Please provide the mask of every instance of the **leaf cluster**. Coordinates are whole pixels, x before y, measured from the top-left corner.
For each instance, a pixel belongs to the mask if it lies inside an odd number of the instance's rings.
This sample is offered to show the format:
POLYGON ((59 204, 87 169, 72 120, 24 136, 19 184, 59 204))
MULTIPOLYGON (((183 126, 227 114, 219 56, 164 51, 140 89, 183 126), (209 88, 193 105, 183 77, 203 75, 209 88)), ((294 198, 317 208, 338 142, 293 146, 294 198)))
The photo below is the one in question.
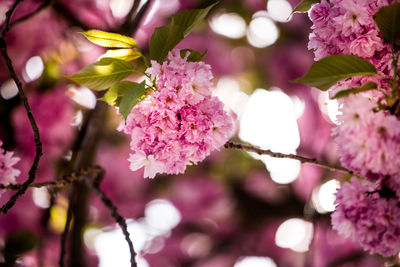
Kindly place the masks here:
MULTIPOLYGON (((89 88, 95 91, 107 90, 99 100, 104 101, 113 106, 118 107, 125 120, 133 107, 142 100, 154 89, 146 84, 145 80, 139 83, 123 80, 134 72, 140 72, 130 62, 137 59, 142 58, 148 68, 148 61, 138 48, 136 42, 133 38, 116 33, 112 33, 96 30, 90 30, 82 33, 88 40, 97 45, 104 47, 108 49, 103 55, 99 57, 98 61, 85 67, 73 75, 67 78, 81 85, 89 88)), ((172 17, 170 21, 167 25, 156 28, 150 40, 149 46, 150 58, 160 63, 164 60, 168 53, 181 41, 205 18, 208 13, 217 3, 215 3, 203 9, 185 10, 172 17)), ((189 53, 187 60, 192 62, 201 61, 206 54, 207 50, 202 53, 191 49, 184 49, 180 51, 182 59, 189 53)))

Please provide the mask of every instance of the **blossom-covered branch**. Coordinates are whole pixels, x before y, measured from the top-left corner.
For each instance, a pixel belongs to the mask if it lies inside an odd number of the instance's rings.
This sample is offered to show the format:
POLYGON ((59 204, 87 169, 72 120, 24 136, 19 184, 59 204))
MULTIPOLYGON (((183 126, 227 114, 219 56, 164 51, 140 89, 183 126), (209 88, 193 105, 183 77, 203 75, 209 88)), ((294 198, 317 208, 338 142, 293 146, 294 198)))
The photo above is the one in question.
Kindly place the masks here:
POLYGON ((13 13, 17 7, 21 0, 16 0, 6 14, 6 18, 0 33, 0 49, 2 56, 5 61, 11 76, 18 88, 18 93, 23 104, 26 110, 32 129, 34 133, 35 147, 35 156, 31 167, 29 171, 29 178, 24 183, 20 189, 13 195, 7 203, 0 208, 0 214, 6 213, 16 202, 19 197, 23 195, 28 188, 30 184, 34 182, 36 176, 36 172, 40 158, 42 155, 42 144, 40 138, 39 130, 34 117, 26 96, 22 87, 22 84, 16 74, 11 60, 8 54, 6 44, 5 37, 10 28, 10 21, 13 13))
POLYGON ((277 152, 274 152, 270 150, 266 149, 262 149, 251 145, 235 143, 231 142, 227 142, 224 146, 228 149, 244 150, 249 152, 253 152, 258 154, 261 155, 267 155, 276 158, 284 158, 297 160, 303 163, 309 163, 323 167, 328 169, 332 171, 338 171, 345 172, 350 174, 355 175, 355 173, 346 169, 346 168, 339 166, 335 166, 320 162, 317 159, 313 158, 307 158, 305 157, 292 154, 285 154, 277 152))

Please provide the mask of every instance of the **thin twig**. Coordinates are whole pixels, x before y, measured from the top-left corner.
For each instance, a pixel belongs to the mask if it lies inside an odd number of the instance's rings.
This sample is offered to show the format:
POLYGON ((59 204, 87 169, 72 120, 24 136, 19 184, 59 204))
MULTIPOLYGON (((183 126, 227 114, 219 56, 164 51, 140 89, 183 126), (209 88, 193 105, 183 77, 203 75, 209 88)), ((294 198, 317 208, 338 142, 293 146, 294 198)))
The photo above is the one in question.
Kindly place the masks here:
POLYGON ((135 33, 138 28, 143 16, 144 16, 151 4, 152 0, 147 0, 147 1, 141 8, 137 13, 134 20, 133 20, 129 26, 127 34, 130 36, 135 35, 135 33))
POLYGON ((137 267, 136 261, 135 260, 136 254, 134 250, 133 244, 130 238, 125 219, 120 215, 117 209, 117 208, 112 202, 98 186, 96 186, 94 182, 87 177, 83 177, 83 178, 90 187, 97 195, 102 201, 105 206, 111 211, 112 215, 115 220, 119 225, 121 228, 129 247, 131 259, 130 258, 131 266, 132 267, 137 267))
POLYGON ((31 167, 29 171, 29 178, 24 182, 22 186, 10 199, 7 203, 0 208, 0 214, 6 213, 16 203, 17 199, 23 195, 31 183, 32 184, 34 181, 36 176, 36 172, 40 158, 42 155, 42 144, 40 138, 39 130, 33 115, 26 96, 23 90, 21 81, 19 79, 16 74, 11 60, 8 54, 6 44, 5 37, 10 28, 10 23, 11 17, 13 13, 18 5, 22 0, 16 0, 10 9, 6 14, 6 18, 4 24, 0 33, 0 47, 1 53, 5 61, 10 73, 11 78, 13 79, 18 88, 18 93, 27 113, 34 135, 35 145, 35 156, 31 167))
MULTIPOLYGON (((86 176, 92 174, 96 174, 101 172, 104 170, 99 166, 93 166, 95 167, 83 168, 82 169, 63 176, 62 179, 55 181, 50 181, 38 183, 33 183, 29 185, 29 188, 40 188, 45 187, 48 189, 56 189, 63 188, 69 185, 74 182, 79 180, 81 176, 86 176)), ((24 184, 10 184, 8 185, 0 184, 0 189, 7 190, 18 190, 22 188, 24 184)))
POLYGON ((261 149, 257 147, 245 144, 234 143, 232 142, 228 142, 223 146, 228 149, 244 150, 250 152, 254 152, 260 155, 267 155, 276 158, 284 158, 297 160, 303 163, 309 163, 323 167, 332 171, 338 171, 348 173, 352 175, 356 175, 355 173, 343 167, 339 166, 335 166, 325 163, 319 162, 317 159, 313 158, 308 158, 292 154, 286 154, 275 152, 265 149, 261 149))
POLYGON ((58 1, 55 1, 52 6, 54 11, 61 17, 66 21, 70 23, 70 25, 77 26, 81 28, 86 31, 90 29, 90 27, 83 22, 70 10, 64 5, 58 1))
POLYGON ((23 22, 31 18, 39 13, 44 9, 49 6, 52 2, 52 0, 44 0, 44 2, 34 11, 14 21, 13 22, 10 26, 10 29, 18 24, 23 22))
MULTIPOLYGON (((63 232, 61 236, 60 245, 60 250, 59 265, 60 267, 64 267, 64 260, 66 252, 66 244, 67 238, 71 223, 72 219, 72 206, 70 203, 72 203, 71 200, 67 203, 69 203, 68 207, 67 211, 67 215, 65 224, 63 232)), ((70 194, 70 198, 74 197, 72 195, 74 194, 70 194)))

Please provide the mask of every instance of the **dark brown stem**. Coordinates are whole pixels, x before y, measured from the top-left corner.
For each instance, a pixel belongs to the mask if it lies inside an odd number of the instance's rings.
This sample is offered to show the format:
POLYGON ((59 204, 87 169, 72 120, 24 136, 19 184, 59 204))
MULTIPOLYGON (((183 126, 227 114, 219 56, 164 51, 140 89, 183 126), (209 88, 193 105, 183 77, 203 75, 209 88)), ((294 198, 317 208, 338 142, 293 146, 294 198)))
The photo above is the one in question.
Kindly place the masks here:
POLYGON ((7 213, 8 210, 13 207, 16 202, 18 198, 22 196, 28 188, 34 181, 36 176, 36 172, 40 158, 42 155, 42 144, 40 138, 39 130, 31 110, 30 106, 23 90, 21 81, 19 79, 16 74, 11 60, 9 56, 7 51, 7 47, 5 37, 10 28, 9 27, 10 20, 14 11, 18 5, 22 0, 16 0, 10 9, 6 14, 6 18, 4 24, 0 33, 0 48, 2 56, 4 59, 9 70, 11 78, 13 79, 18 88, 18 92, 21 100, 25 109, 34 134, 35 146, 35 156, 31 167, 29 171, 29 175, 28 179, 24 182, 22 186, 10 199, 7 203, 0 208, 0 214, 7 213))
MULTIPOLYGON (((40 188, 45 187, 48 189, 59 189, 64 188, 74 182, 79 180, 81 176, 86 176, 91 174, 95 174, 103 171, 102 167, 97 166, 93 166, 95 167, 84 168, 76 172, 73 172, 67 175, 64 175, 61 180, 54 181, 50 181, 38 183, 33 183, 29 185, 29 188, 40 188)), ((8 185, 0 184, 0 189, 9 190, 18 190, 22 188, 24 184, 10 184, 8 185)))
MULTIPOLYGON (((141 23, 141 18, 144 16, 151 4, 152 0, 147 0, 147 1, 141 8, 137 13, 135 17, 132 21, 130 19, 130 22, 126 30, 124 33, 130 36, 134 35, 136 31, 139 27, 140 21, 141 23)), ((137 2, 139 2, 138 0, 137 2)))
POLYGON ((112 202, 105 194, 93 181, 86 177, 83 177, 89 186, 96 194, 102 201, 105 206, 110 210, 113 217, 118 224, 121 228, 129 247, 131 259, 130 258, 131 263, 131 267, 137 267, 136 261, 135 260, 136 254, 134 250, 133 244, 130 238, 125 219, 120 215, 117 208, 112 202))
POLYGON ((227 142, 224 146, 225 148, 230 149, 243 150, 256 153, 260 155, 267 155, 276 158, 284 158, 297 160, 303 163, 309 163, 328 169, 332 171, 338 171, 348 173, 352 175, 356 175, 355 173, 343 167, 339 166, 335 166, 325 163, 319 162, 317 159, 313 158, 308 158, 292 154, 286 154, 275 152, 270 151, 272 150, 262 149, 251 145, 235 143, 231 142, 227 142))
POLYGON ((23 22, 31 18, 39 13, 44 9, 48 7, 52 2, 52 0, 44 0, 44 2, 34 11, 14 21, 13 22, 10 26, 11 28, 17 25, 18 24, 23 22))
POLYGON ((55 1, 52 6, 54 11, 58 14, 57 15, 61 17, 71 25, 80 27, 81 28, 86 31, 90 29, 90 27, 88 26, 75 16, 76 15, 65 6, 62 3, 55 1))
MULTIPOLYGON (((60 250, 59 265, 60 267, 64 267, 64 260, 66 252, 66 243, 69 230, 71 225, 72 217, 72 206, 70 205, 72 202, 72 200, 70 199, 67 211, 67 215, 65 224, 63 232, 61 236, 60 245, 60 250)), ((72 194, 70 194, 70 198, 72 198, 72 194)))

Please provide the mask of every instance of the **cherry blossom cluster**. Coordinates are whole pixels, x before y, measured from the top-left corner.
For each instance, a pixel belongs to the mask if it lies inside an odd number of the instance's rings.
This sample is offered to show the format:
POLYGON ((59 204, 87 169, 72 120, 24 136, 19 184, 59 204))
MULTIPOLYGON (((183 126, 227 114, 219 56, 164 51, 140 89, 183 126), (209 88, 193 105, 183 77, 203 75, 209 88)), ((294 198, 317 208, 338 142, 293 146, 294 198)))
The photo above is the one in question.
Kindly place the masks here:
POLYGON ((332 215, 332 220, 333 228, 346 237, 351 237, 359 242, 362 247, 372 253, 378 253, 384 256, 391 256, 397 254, 400 250, 400 241, 399 237, 400 229, 400 209, 397 199, 384 194, 388 190, 380 186, 366 180, 359 180, 353 176, 350 183, 344 183, 336 196, 336 204, 338 204, 336 211, 332 215))
POLYGON ((147 70, 147 74, 151 77, 155 90, 133 108, 122 128, 125 133, 131 136, 130 170, 136 170, 144 167, 144 176, 152 178, 158 173, 178 174, 184 172, 187 165, 196 164, 210 154, 212 150, 219 149, 230 137, 232 130, 232 118, 224 110, 223 103, 211 95, 212 75, 210 66, 202 62, 191 62, 187 61, 189 53, 182 59, 179 50, 173 50, 168 54, 168 59, 161 64, 152 61, 152 67, 147 70))
POLYGON ((17 169, 13 166, 21 159, 19 158, 14 156, 14 153, 10 151, 7 151, 2 148, 3 143, 0 139, 0 183, 7 185, 16 182, 16 177, 20 175, 20 170, 17 169))
MULTIPOLYGON (((393 0, 331 0, 333 1, 322 0, 321 3, 314 4, 309 14, 310 18, 313 23, 308 48, 314 51, 316 61, 326 56, 336 54, 349 54, 361 57, 371 62, 377 69, 379 74, 385 78, 392 77, 393 70, 392 63, 392 52, 390 44, 385 43, 373 18, 373 16, 381 7, 386 6, 394 2, 393 0)), ((360 85, 361 82, 372 81, 377 83, 379 89, 384 90, 389 86, 384 79, 373 77, 354 77, 340 83, 332 88, 331 94, 335 93, 340 89, 345 89, 360 85)))
POLYGON ((353 177, 349 183, 344 183, 336 195, 336 209, 332 216, 332 225, 339 233, 356 241, 366 250, 372 253, 378 253, 384 256, 391 256, 397 254, 400 250, 400 210, 399 206, 400 194, 400 121, 397 115, 389 109, 381 108, 380 104, 392 90, 388 80, 393 77, 393 59, 391 45, 385 42, 373 18, 374 14, 382 7, 395 2, 391 0, 378 1, 374 0, 323 0, 313 6, 309 14, 313 24, 310 36, 309 49, 314 50, 316 61, 331 54, 349 54, 361 57, 367 60, 375 66, 380 76, 368 77, 354 77, 338 83, 332 87, 329 92, 331 96, 341 90, 358 87, 370 81, 375 82, 378 86, 378 90, 373 90, 348 96, 339 100, 341 113, 338 117, 339 125, 333 128, 332 132, 338 145, 341 164, 348 169, 364 177, 361 181, 353 177))

